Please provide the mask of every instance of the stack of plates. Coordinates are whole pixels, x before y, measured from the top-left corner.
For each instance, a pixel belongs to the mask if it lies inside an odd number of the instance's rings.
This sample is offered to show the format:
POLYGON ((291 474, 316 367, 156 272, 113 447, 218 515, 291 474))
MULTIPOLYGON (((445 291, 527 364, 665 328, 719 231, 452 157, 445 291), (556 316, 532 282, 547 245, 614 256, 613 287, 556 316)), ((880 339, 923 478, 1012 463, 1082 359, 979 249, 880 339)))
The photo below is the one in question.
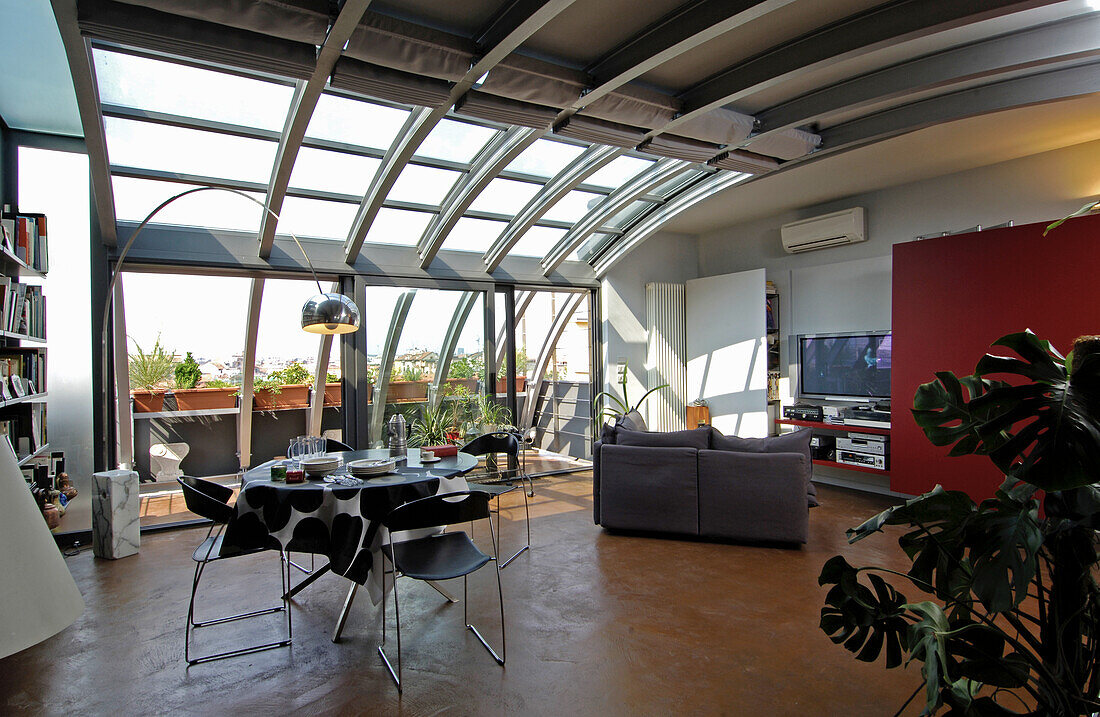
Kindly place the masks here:
POLYGON ((323 476, 333 472, 340 466, 341 461, 339 457, 323 455, 300 459, 300 464, 304 471, 311 476, 323 476))
POLYGON ((363 459, 351 461, 347 464, 348 471, 352 476, 362 478, 382 475, 394 472, 396 463, 396 459, 392 457, 388 458, 372 459, 363 459))

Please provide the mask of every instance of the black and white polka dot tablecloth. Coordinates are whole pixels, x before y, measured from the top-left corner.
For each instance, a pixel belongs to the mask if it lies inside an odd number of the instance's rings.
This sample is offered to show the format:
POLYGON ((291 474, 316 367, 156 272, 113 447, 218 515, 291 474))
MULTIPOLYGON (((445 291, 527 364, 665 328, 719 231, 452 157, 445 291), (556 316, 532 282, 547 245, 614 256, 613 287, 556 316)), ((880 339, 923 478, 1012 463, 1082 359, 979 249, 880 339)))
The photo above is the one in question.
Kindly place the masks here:
MULTIPOLYGON (((237 517, 225 529, 222 553, 244 548, 265 547, 305 553, 319 553, 328 556, 332 572, 364 585, 372 575, 376 561, 380 559, 381 521, 393 508, 417 498, 468 489, 462 475, 477 465, 477 458, 462 453, 428 464, 421 464, 416 450, 407 459, 397 464, 397 473, 367 480, 360 486, 348 487, 312 479, 300 485, 270 481, 270 462, 245 473, 236 505, 237 517)), ((345 462, 362 458, 389 457, 389 451, 382 449, 339 453, 345 462)))

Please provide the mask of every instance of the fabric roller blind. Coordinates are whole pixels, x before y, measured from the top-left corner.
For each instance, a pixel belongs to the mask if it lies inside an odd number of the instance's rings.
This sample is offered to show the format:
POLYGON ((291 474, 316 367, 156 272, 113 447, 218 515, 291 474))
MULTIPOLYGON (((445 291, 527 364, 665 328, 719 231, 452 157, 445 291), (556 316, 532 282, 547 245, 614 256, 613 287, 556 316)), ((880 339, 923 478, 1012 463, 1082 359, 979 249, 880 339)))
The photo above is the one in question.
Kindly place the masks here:
POLYGON ((316 50, 313 45, 171 14, 139 6, 107 0, 82 0, 78 7, 78 22, 83 36, 215 63, 300 79, 308 78, 314 66, 316 50))
POLYGON ((676 134, 682 136, 702 141, 725 145, 739 143, 749 136, 754 127, 754 117, 723 108, 718 108, 677 126, 675 130, 676 134))
POLYGON ((641 127, 647 129, 654 129, 668 123, 680 108, 680 102, 671 96, 641 88, 624 86, 585 107, 583 111, 584 115, 615 122, 641 127))
POLYGON ((752 174, 762 174, 778 168, 779 164, 776 160, 751 153, 738 150, 733 150, 728 155, 711 163, 712 165, 721 169, 752 174))
POLYGON ((319 46, 325 38, 330 21, 328 0, 221 0, 214 2, 207 0, 120 0, 125 4, 142 7, 206 22, 254 32, 265 35, 319 46))
POLYGON ((476 91, 470 91, 455 106, 455 111, 467 116, 514 125, 548 130, 558 114, 556 109, 524 102, 521 102, 476 91))
POLYGON ((344 57, 338 61, 331 80, 331 86, 369 97, 396 102, 431 107, 437 107, 449 100, 451 84, 445 81, 432 79, 373 65, 344 57))
POLYGON ((444 32, 389 16, 368 12, 350 38, 344 55, 375 65, 454 82, 463 77, 473 63, 476 47, 472 41, 444 32))
POLYGON ((764 135, 758 139, 746 144, 745 148, 755 153, 787 160, 804 156, 814 150, 821 143, 821 136, 796 129, 789 129, 775 134, 764 135))
POLYGON ((691 162, 707 162, 721 151, 721 147, 712 143, 666 134, 657 136, 639 148, 647 153, 659 156, 679 159, 691 162))
POLYGON ((554 131, 558 134, 585 141, 630 148, 638 145, 644 137, 644 131, 637 128, 612 122, 579 116, 573 116, 554 131))

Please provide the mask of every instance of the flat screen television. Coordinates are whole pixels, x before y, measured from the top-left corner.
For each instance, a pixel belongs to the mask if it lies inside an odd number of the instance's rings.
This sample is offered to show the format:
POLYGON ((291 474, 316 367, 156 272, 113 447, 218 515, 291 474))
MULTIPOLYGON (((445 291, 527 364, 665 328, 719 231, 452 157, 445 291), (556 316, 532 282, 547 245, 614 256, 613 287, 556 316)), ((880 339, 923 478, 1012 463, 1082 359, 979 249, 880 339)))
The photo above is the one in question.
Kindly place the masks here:
POLYGON ((892 339, 889 331, 801 335, 796 337, 798 365, 798 396, 807 398, 852 400, 888 400, 890 396, 890 373, 892 360, 892 339))

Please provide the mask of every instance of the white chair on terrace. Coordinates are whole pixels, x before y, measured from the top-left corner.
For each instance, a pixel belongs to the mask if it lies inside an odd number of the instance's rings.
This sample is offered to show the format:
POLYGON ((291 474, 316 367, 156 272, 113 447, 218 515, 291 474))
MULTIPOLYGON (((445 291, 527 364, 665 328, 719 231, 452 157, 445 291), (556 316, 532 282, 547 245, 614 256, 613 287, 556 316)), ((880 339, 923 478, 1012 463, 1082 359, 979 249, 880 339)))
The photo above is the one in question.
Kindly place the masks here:
POLYGON ((153 444, 150 448, 150 465, 154 478, 158 482, 168 482, 176 480, 184 475, 180 465, 189 453, 190 448, 188 443, 183 442, 161 443, 153 444))

